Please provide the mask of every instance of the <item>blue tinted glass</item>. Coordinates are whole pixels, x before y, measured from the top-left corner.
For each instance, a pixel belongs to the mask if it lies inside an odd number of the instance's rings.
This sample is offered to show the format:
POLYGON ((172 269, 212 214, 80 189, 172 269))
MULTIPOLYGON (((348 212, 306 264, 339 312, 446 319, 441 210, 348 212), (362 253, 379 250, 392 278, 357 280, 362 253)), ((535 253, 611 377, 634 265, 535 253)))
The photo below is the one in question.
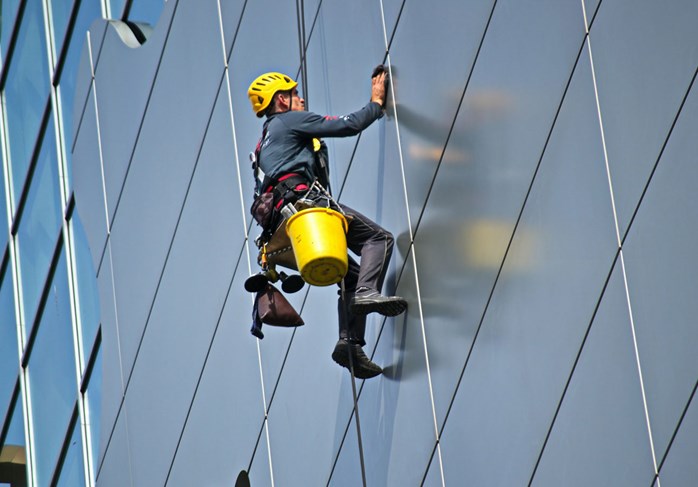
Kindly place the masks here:
POLYGON ((0 422, 4 418, 17 380, 19 365, 19 356, 17 338, 17 329, 16 325, 11 272, 8 269, 0 282, 0 422))
POLYGON ((38 485, 47 485, 53 472, 68 426, 77 395, 77 385, 70 308, 70 298, 65 257, 63 253, 56 266, 50 287, 50 292, 41 316, 36 337, 28 362, 28 370, 32 403, 33 428, 38 485))
POLYGON ((99 461, 98 457, 100 444, 100 420, 102 392, 102 354, 100 349, 95 360, 87 391, 87 403, 89 414, 89 433, 91 441, 93 472, 98 470, 99 461))
POLYGON ((120 19, 122 15, 124 8, 125 0, 109 0, 110 9, 111 13, 111 19, 120 19))
MULTIPOLYGON (((59 83, 59 89, 61 105, 65 141, 74 141, 73 128, 73 109, 76 84, 76 75, 80 60, 81 52, 86 40, 86 33, 91 23, 97 18, 101 17, 101 8, 99 0, 83 0, 80 4, 78 15, 72 36, 69 41, 69 45, 59 83)), ((71 151, 67 149, 69 188, 72 188, 71 151)))
MULTIPOLYGON (((19 470, 24 470, 24 476, 19 472, 15 473, 20 477, 24 477, 24 479, 17 478, 18 483, 12 485, 26 485, 26 447, 24 423, 23 410, 23 402, 20 395, 15 404, 14 409, 10 414, 9 427, 7 435, 3 443, 0 447, 4 458, 6 456, 12 459, 12 463, 16 464, 19 470), (25 480, 23 484, 20 484, 21 480, 25 480)), ((0 485, 4 487, 8 485, 0 478, 0 485)))
POLYGON ((19 4, 19 0, 2 0, 0 7, 0 11, 3 15, 0 15, 0 35, 1 57, 4 63, 8 45, 13 28, 17 10, 19 4))
POLYGON ((157 23, 164 6, 165 0, 134 0, 129 13, 129 20, 136 22, 145 22, 153 26, 157 23))
POLYGON ((67 487, 82 486, 86 485, 85 481, 83 455, 82 453, 83 447, 82 438, 80 430, 80 423, 75 423, 73 430, 72 435, 64 461, 60 469, 60 474, 56 486, 59 487, 67 487))
MULTIPOLYGON (((4 178, 0 178, 0 257, 4 253, 8 239, 9 234, 9 230, 7 218, 6 205, 4 178)), ((0 162, 2 159, 0 156, 0 162)))
POLYGON ((77 286, 79 298, 79 310, 81 321, 81 329, 83 348, 83 364, 90 355, 99 323, 100 311, 96 274, 93 263, 85 232, 79 217, 76 212, 70 222, 71 226, 77 273, 77 286))
POLYGON ((27 4, 5 87, 5 102, 12 182, 14 190, 14 204, 18 202, 36 140, 43 113, 49 94, 49 76, 42 8, 40 1, 29 1, 27 4))
POLYGON ((68 20, 70 16, 74 1, 72 0, 50 0, 53 25, 53 33, 56 57, 57 59, 63 46, 68 20))
POLYGON ((30 329, 34 320, 39 297, 42 291, 61 225, 61 220, 58 167, 55 136, 52 117, 48 125, 39 157, 18 231, 19 255, 24 311, 24 331, 30 329))

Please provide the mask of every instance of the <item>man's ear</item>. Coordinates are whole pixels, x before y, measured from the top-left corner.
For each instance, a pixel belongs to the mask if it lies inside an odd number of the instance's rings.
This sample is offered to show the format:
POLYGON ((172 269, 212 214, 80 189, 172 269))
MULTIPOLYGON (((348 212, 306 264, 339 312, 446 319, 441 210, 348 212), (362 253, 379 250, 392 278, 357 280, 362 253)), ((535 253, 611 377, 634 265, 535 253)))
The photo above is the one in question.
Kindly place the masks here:
POLYGON ((290 98, 286 92, 280 92, 274 95, 274 99, 271 101, 275 102, 277 107, 283 111, 289 108, 290 104, 290 98))

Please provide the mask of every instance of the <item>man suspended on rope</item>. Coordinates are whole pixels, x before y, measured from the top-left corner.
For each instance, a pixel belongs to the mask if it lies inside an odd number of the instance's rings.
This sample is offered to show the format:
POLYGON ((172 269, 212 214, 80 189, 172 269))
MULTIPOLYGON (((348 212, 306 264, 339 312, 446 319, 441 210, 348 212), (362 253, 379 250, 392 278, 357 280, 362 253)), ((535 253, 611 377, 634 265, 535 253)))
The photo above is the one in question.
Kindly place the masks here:
MULTIPOLYGON (((274 191, 274 205, 278 208, 294 201, 316 181, 329 192, 327 147, 319 139, 323 137, 342 137, 356 135, 382 116, 386 95, 386 71, 379 65, 372 78, 371 101, 360 110, 342 117, 323 116, 305 111, 305 101, 299 94, 296 81, 281 73, 266 73, 255 79, 249 87, 248 94, 253 110, 258 117, 266 117, 261 138, 256 151, 255 176, 257 194, 274 191)), ((347 247, 360 258, 360 266, 350 255, 348 271, 340 287, 338 304, 339 324, 339 339, 332 354, 333 361, 349 369, 352 362, 355 376, 362 379, 374 377, 382 373, 382 369, 368 358, 363 351, 366 319, 367 314, 374 312, 387 316, 397 316, 406 310, 407 302, 398 296, 382 296, 381 291, 391 256, 394 243, 392 234, 352 208, 338 202, 340 209, 350 220, 347 233, 347 247)))

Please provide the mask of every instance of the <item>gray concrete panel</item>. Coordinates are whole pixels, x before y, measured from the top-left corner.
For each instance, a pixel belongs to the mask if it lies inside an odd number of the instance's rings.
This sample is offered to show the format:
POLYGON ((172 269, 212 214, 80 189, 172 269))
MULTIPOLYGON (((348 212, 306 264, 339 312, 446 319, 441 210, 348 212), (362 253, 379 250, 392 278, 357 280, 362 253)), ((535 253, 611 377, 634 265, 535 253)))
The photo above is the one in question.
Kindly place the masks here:
POLYGON ((698 128, 698 92, 694 89, 689 96, 665 150, 626 240, 625 250, 628 281, 637 331, 638 344, 658 457, 663 456, 678 421, 696 383, 698 366, 698 359, 695 352, 698 346, 698 331, 695 326, 698 304, 694 298, 698 271, 698 262, 695 257, 695 241, 698 234, 698 212, 695 202, 695 189, 698 182, 698 170, 695 165, 698 141, 695 135, 698 128))
MULTIPOLYGON (((456 482, 461 478, 469 478, 474 485, 521 485, 527 482, 562 393, 577 352, 594 311, 616 252, 616 243, 610 198, 604 196, 608 184, 598 131, 589 59, 582 58, 577 68, 517 230, 456 395, 442 439, 446 483, 456 482), (506 468, 502 468, 502 457, 507 459, 506 468)), ((434 378, 439 421, 451 395, 443 376, 434 378)), ((430 355, 444 355, 432 333, 436 320, 427 325, 430 355)), ((462 358, 468 354, 470 338, 465 333, 462 358)))
POLYGON ((86 234, 91 253, 94 269, 99 269, 107 238, 108 228, 104 191, 99 140, 94 100, 94 91, 90 90, 85 107, 82 126, 75 143, 73 154, 74 165, 73 169, 74 193, 78 213, 86 234))
POLYGON ((649 485, 654 469, 644 410, 640 379, 635 354, 630 316, 628 310, 621 265, 617 262, 590 330, 541 459, 538 469, 531 485, 540 486, 636 485, 641 486, 649 485))
MULTIPOLYGON (((240 295, 247 272, 237 266, 243 242, 239 195, 230 189, 238 185, 230 163, 230 132, 227 97, 219 98, 185 205, 139 352, 127 390, 126 405, 129 415, 130 435, 134 481, 139 485, 163 485, 209 348, 227 297, 231 279, 236 269, 241 276, 232 292, 240 295)), ((244 333, 248 320, 244 319, 238 326, 240 334, 244 333)), ((246 336, 248 346, 254 339, 246 336)))
MULTIPOLYGON (((136 47, 135 39, 126 26, 115 20, 109 23, 98 59, 94 59, 95 67, 95 80, 103 148, 107 202, 110 218, 113 218, 117 203, 141 126, 141 120, 150 108, 146 108, 156 73, 163 68, 159 63, 168 33, 168 26, 178 2, 168 2, 161 21, 143 46, 136 47), (125 39, 132 39, 129 46, 125 43, 125 39)), ((160 80, 168 74, 161 72, 160 80)))
POLYGON ((692 485, 698 477, 698 465, 695 461, 695 454, 698 449, 698 408, 694 397, 687 411, 676 436, 660 470, 660 475, 661 485, 665 487, 675 487, 688 485, 692 485))
MULTIPOLYGON (((173 464, 167 485, 173 487, 199 485, 204 478, 211 486, 229 486, 240 470, 247 469, 253 455, 257 439, 264 417, 264 412, 257 349, 250 334, 242 311, 250 308, 249 297, 240 291, 247 276, 246 269, 241 262, 232 285, 203 373, 173 464)), ((254 462, 267 462, 267 450, 258 449, 254 462)), ((258 479, 254 485, 270 485, 269 479, 264 480, 258 479)))
MULTIPOLYGON (((195 165, 200 160, 199 155, 205 132, 213 111, 223 72, 222 60, 208 49, 219 41, 217 7, 212 4, 205 6, 185 2, 178 9, 143 126, 130 171, 124 187, 118 212, 113 221, 111 234, 119 315, 123 365, 127 374, 132 365, 156 291, 195 165), (188 35, 192 28, 203 34, 192 38, 188 35)), ((227 97, 221 96, 222 104, 227 97)), ((103 140, 107 137, 103 129, 103 140)))
POLYGON ((125 487, 129 486, 134 487, 139 484, 134 484, 131 468, 129 449, 128 446, 129 438, 126 414, 124 413, 119 417, 114 429, 111 446, 100 468, 97 472, 96 483, 97 487, 125 487))
POLYGON ((694 19, 698 18, 698 3, 686 1, 660 3, 630 1, 602 2, 590 33, 602 115, 621 231, 623 236, 666 137, 698 64, 698 52, 694 47, 698 39, 694 19))

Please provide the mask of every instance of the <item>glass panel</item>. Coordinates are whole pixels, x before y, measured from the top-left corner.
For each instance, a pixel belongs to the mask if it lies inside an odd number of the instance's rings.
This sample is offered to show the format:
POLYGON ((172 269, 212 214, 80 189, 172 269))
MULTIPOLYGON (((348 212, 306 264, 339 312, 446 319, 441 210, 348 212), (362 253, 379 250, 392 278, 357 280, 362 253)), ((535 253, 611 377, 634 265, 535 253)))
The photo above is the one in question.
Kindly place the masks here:
POLYGON ((41 317, 39 327, 29 360, 28 367, 29 380, 32 402, 33 431, 38 485, 48 485, 64 440, 77 395, 73 339, 70 309, 70 298, 66 268, 66 256, 62 253, 55 270, 51 284, 50 293, 41 317))
POLYGON ((8 268, 0 284, 0 421, 3 420, 17 380, 19 365, 19 357, 17 339, 17 332, 14 305, 12 280, 11 273, 8 268))
POLYGON ((93 472, 97 472, 99 464, 100 430, 100 420, 102 392, 102 354, 100 349, 96 357, 86 395, 88 411, 88 420, 87 425, 91 443, 91 450, 93 466, 93 472))
POLYGON ((56 484, 57 487, 67 487, 82 486, 86 485, 84 471, 84 466, 82 450, 83 450, 83 444, 80 429, 80 423, 75 423, 73 430, 72 435, 64 461, 60 471, 60 475, 56 484))
POLYGON ((630 322, 621 268, 618 262, 607 286, 563 399, 531 485, 537 486, 648 485, 653 475, 652 455, 648 439, 641 388, 635 356, 630 322))
POLYGON ((60 198, 58 181, 55 133, 53 127, 53 117, 49 121, 41 150, 18 231, 19 254, 24 310, 24 327, 25 333, 30 329, 34 320, 39 297, 42 291, 61 225, 60 198))
POLYGON ((12 179, 14 191, 14 205, 18 202, 37 137, 44 109, 49 93, 49 78, 42 8, 40 1, 31 1, 27 4, 5 87, 5 104, 12 179))
MULTIPOLYGON (((5 250, 8 241, 9 231, 7 216, 6 193, 4 177, 0 176, 0 255, 1 257, 5 250)), ((4 157, 0 154, 0 175, 2 174, 2 163, 4 157)))
POLYGON ((25 487, 27 483, 26 458, 26 447, 22 398, 20 396, 15 403, 14 410, 10 415, 9 426, 7 434, 0 448, 0 486, 25 487))
POLYGON ((8 45, 12 32, 18 6, 19 6, 20 0, 2 0, 0 7, 0 36, 1 58, 4 62, 6 55, 8 45))
POLYGON ((86 363, 91 351, 99 324, 100 310, 96 274, 84 229, 78 217, 75 213, 70 222, 71 232, 75 255, 75 262, 77 274, 77 288, 79 295, 79 308, 83 349, 82 361, 86 363))
MULTIPOLYGON (((74 141, 73 126, 74 99, 76 86, 76 77, 82 50, 85 43, 87 30, 93 21, 101 16, 101 9, 99 0, 82 0, 73 33, 69 41, 69 46, 59 83, 59 92, 64 133, 65 141, 74 141)), ((72 173, 70 169, 72 152, 69 145, 66 151, 68 170, 68 181, 69 189, 72 188, 72 173)))
POLYGON ((65 36, 67 24, 72 10, 74 1, 72 0, 51 0, 51 9, 53 25, 53 33, 56 59, 57 59, 62 48, 65 36))
POLYGON ((113 19, 120 19, 124 8, 125 0, 110 0, 109 2, 111 15, 109 16, 113 19))
POLYGON ((156 25, 164 7, 165 0, 134 0, 129 15, 129 20, 136 22, 145 22, 152 25, 156 25))

